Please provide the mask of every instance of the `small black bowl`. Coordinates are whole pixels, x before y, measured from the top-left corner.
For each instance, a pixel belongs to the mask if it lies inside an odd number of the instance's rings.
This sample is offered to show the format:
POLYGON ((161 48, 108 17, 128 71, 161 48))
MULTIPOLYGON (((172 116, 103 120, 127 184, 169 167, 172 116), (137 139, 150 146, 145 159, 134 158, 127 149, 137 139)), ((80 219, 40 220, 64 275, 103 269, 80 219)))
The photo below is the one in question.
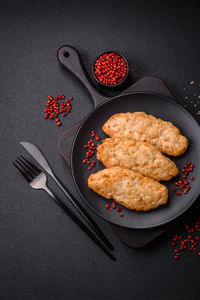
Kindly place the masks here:
POLYGON ((92 73, 94 77, 94 78, 98 84, 104 87, 111 88, 119 87, 119 86, 123 85, 127 78, 129 73, 129 66, 128 61, 124 55, 117 51, 108 50, 110 51, 106 51, 101 54, 97 56, 92 66, 92 73), (126 74, 122 81, 121 81, 118 83, 114 85, 110 85, 103 83, 100 81, 98 79, 95 74, 95 70, 94 69, 96 61, 104 54, 107 54, 112 52, 115 53, 122 57, 125 61, 127 66, 127 69, 126 74))

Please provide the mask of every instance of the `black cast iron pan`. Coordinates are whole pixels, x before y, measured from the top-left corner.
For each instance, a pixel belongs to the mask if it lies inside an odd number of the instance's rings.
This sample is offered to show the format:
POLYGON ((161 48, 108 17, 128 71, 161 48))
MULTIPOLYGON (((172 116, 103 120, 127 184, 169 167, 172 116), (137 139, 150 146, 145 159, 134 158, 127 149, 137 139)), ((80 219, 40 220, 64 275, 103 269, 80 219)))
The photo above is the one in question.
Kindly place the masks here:
POLYGON ((199 194, 200 156, 200 130, 199 126, 192 116, 181 106, 168 97, 153 93, 130 92, 131 88, 127 93, 107 100, 103 97, 92 87, 80 65, 80 61, 76 50, 68 46, 64 46, 58 50, 58 58, 62 65, 64 66, 80 79, 86 87, 94 100, 95 108, 83 121, 76 124, 72 130, 78 130, 74 139, 71 151, 71 168, 74 181, 79 192, 85 202, 93 211, 106 220, 116 225, 128 228, 139 229, 144 229, 157 227, 168 223, 176 219, 188 209, 194 202, 199 194), (87 183, 88 176, 92 173, 104 168, 102 164, 98 162, 96 167, 90 172, 86 166, 81 163, 85 155, 85 150, 83 146, 90 138, 91 134, 91 130, 95 130, 103 140, 106 136, 101 129, 103 125, 110 116, 116 113, 131 111, 129 112, 142 111, 171 122, 179 128, 184 135, 188 137, 189 141, 189 147, 186 153, 180 157, 176 158, 171 158, 181 170, 186 161, 190 161, 196 165, 192 175, 196 178, 191 183, 192 188, 188 194, 181 197, 177 196, 171 189, 175 180, 163 183, 169 188, 169 199, 168 204, 148 212, 137 212, 122 208, 124 216, 120 217, 118 213, 114 210, 110 211, 105 208, 105 203, 111 203, 111 200, 106 200, 95 193, 88 188, 87 183))

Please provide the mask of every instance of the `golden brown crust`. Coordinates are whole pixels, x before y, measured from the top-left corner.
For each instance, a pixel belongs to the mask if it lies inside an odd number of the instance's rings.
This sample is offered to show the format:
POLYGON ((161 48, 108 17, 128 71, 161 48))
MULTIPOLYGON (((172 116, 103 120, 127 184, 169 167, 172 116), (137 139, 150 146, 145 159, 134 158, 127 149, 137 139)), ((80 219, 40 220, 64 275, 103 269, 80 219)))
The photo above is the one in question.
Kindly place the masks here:
POLYGON ((103 140, 102 144, 97 147, 97 158, 103 163, 106 168, 117 166, 125 167, 137 172, 141 173, 142 175, 150 177, 156 180, 170 180, 174 176, 178 175, 178 169, 175 164, 168 158, 163 155, 153 146, 150 143, 133 140, 129 140, 116 138, 108 138, 103 140))
POLYGON ((150 178, 128 169, 121 167, 114 167, 110 168, 101 170, 94 174, 91 174, 88 179, 88 185, 93 191, 106 198, 109 199, 113 198, 115 201, 129 209, 133 209, 139 211, 147 211, 156 208, 161 205, 166 204, 168 200, 168 191, 166 187, 158 182, 150 178))
POLYGON ((163 120, 147 114, 143 112, 138 112, 132 113, 128 112, 126 113, 121 113, 111 116, 109 120, 102 127, 103 131, 111 137, 114 137, 130 139, 142 141, 146 141, 150 143, 163 153, 174 156, 178 156, 182 154, 186 151, 188 146, 188 142, 187 138, 180 133, 179 129, 170 122, 163 121, 163 120))

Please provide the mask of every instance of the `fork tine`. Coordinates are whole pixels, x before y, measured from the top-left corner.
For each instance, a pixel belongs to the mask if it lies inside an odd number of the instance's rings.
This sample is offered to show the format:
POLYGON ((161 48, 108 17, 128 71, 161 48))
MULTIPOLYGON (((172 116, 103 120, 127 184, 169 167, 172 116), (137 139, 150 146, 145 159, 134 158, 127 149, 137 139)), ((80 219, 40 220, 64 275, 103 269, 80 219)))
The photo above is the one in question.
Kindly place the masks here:
POLYGON ((21 156, 16 159, 19 160, 23 165, 26 169, 27 170, 29 171, 30 175, 34 176, 34 177, 38 175, 38 171, 37 173, 34 169, 27 160, 26 161, 22 155, 22 159, 21 156))
POLYGON ((36 173, 37 176, 40 172, 41 174, 41 170, 35 166, 35 165, 30 162, 24 157, 21 155, 20 154, 20 158, 24 160, 24 164, 26 162, 28 166, 32 168, 36 173))
POLYGON ((28 169, 26 165, 21 161, 19 157, 14 161, 22 168, 20 169, 24 171, 23 172, 27 174, 32 181, 36 176, 32 171, 28 169))
POLYGON ((30 183, 32 180, 27 173, 25 173, 14 161, 13 164, 18 170, 28 183, 30 183))

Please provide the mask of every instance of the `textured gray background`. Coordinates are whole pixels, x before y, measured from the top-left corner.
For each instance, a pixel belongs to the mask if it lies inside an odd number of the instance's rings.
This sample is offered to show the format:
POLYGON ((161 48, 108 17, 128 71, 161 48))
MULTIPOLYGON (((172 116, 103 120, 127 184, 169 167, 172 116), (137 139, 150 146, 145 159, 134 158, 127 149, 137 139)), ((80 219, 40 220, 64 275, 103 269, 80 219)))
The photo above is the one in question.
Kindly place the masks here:
MULTIPOLYGON (((43 150, 56 173, 75 196, 81 201, 74 187, 69 170, 57 150, 57 142, 60 135, 87 114, 92 108, 92 102, 86 91, 74 77, 60 68, 56 58, 57 48, 64 44, 71 44, 80 51, 87 69, 91 75, 91 64, 96 55, 107 49, 116 49, 125 54, 130 62, 131 73, 134 80, 149 75, 160 77, 168 86, 179 102, 186 106, 198 121, 197 110, 185 96, 183 89, 192 80, 199 80, 200 51, 199 34, 200 23, 198 1, 183 2, 165 1, 8 1, 0 2, 1 26, 0 34, 1 94, 1 164, 0 237, 0 299, 84 299, 199 299, 199 258, 196 253, 184 255, 180 261, 174 261, 170 243, 172 236, 175 232, 183 233, 183 226, 176 227, 155 242, 144 249, 134 250, 123 245, 107 223, 94 215, 93 216, 115 246, 118 262, 112 262, 70 219, 49 197, 45 192, 32 190, 18 174, 11 163, 19 153, 29 157, 17 142, 21 140, 33 142, 43 150), (55 96, 58 92, 74 98, 72 112, 64 121, 61 128, 57 127, 54 122, 43 120, 43 109, 48 95, 55 96)), ((67 201, 54 183, 49 178, 49 185, 63 200, 67 201)), ((198 211, 188 218, 188 222, 197 219, 198 211)))

